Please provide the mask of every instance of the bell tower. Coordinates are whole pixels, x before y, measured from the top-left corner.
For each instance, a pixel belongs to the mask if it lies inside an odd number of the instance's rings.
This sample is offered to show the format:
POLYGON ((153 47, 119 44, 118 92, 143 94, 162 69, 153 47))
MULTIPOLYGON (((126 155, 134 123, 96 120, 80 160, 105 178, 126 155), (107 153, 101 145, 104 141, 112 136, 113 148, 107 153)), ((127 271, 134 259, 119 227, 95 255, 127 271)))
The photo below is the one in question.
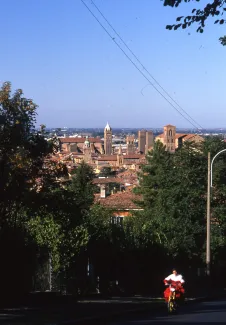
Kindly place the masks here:
POLYGON ((176 127, 172 125, 168 125, 164 126, 164 145, 166 146, 166 150, 170 152, 175 152, 175 143, 176 127))
POLYGON ((134 140, 135 140, 133 135, 129 135, 126 137, 127 151, 127 155, 132 154, 134 154, 135 150, 134 140))
POLYGON ((109 124, 107 122, 107 124, 104 130, 104 147, 105 155, 111 155, 112 153, 112 130, 109 124))
POLYGON ((91 150, 90 143, 88 139, 88 136, 87 136, 85 141, 83 145, 84 161, 87 163, 91 161, 91 150))

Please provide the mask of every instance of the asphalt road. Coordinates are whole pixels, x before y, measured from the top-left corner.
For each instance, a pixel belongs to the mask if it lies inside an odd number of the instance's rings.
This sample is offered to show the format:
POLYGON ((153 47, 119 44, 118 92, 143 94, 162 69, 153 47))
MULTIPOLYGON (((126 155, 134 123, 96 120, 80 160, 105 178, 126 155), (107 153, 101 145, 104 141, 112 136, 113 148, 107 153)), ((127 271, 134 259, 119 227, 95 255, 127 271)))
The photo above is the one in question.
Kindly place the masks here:
POLYGON ((171 325, 184 324, 188 325, 203 324, 226 324, 226 300, 222 300, 218 301, 204 302, 185 306, 181 308, 177 315, 172 316, 163 311, 153 315, 153 313, 142 315, 133 316, 122 319, 109 323, 109 325, 164 325, 162 324, 171 325))

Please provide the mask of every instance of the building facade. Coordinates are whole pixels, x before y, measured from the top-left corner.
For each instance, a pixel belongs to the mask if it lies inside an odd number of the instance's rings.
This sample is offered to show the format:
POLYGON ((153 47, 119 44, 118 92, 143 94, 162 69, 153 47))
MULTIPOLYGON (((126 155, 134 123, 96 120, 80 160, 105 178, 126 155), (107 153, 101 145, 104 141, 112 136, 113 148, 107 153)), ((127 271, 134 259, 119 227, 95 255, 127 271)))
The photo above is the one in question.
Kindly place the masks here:
POLYGON ((134 135, 129 135, 126 137, 127 151, 127 155, 132 154, 136 153, 135 152, 135 139, 134 135))
POLYGON ((138 152, 140 152, 142 154, 147 154, 147 153, 154 144, 154 135, 152 131, 150 129, 149 131, 145 130, 141 130, 139 131, 138 132, 138 152))
POLYGON ((145 151, 146 155, 150 149, 151 148, 153 147, 154 143, 154 135, 152 131, 146 131, 146 138, 145 151))
POLYGON ((141 130, 139 131, 138 132, 138 151, 141 153, 145 153, 146 139, 146 130, 141 130))
POLYGON ((175 144, 176 130, 176 126, 170 125, 171 124, 164 126, 164 130, 163 134, 164 144, 166 146, 166 150, 170 152, 175 152, 175 144))

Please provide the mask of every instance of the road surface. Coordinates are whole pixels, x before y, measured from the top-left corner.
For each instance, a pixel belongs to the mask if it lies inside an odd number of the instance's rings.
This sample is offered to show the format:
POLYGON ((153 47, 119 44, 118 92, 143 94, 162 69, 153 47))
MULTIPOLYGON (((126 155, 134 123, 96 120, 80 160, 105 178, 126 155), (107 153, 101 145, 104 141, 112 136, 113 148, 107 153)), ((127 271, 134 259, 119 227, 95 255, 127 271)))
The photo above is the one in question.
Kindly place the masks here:
POLYGON ((226 324, 226 300, 218 300, 220 301, 204 302, 185 306, 178 311, 180 312, 176 315, 170 316, 165 312, 158 312, 158 314, 154 315, 150 313, 144 316, 140 315, 128 317, 117 321, 112 322, 108 325, 164 325, 172 325, 183 324, 188 325, 205 324, 210 325, 217 324, 226 324))

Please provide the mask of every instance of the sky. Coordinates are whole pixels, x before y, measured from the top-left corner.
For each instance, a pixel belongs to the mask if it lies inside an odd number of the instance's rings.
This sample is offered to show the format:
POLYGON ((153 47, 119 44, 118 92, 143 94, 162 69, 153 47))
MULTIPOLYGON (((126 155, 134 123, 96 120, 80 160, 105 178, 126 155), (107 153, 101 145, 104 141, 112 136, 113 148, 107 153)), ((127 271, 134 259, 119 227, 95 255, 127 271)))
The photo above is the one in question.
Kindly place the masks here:
MULTIPOLYGON (((110 28, 90 0, 83 0, 104 26, 102 28, 80 0, 0 0, 1 14, 0 27, 1 31, 0 66, 0 82, 11 81, 13 90, 22 88, 25 96, 34 100, 38 107, 37 125, 44 124, 48 127, 104 128, 107 122, 113 127, 136 128, 157 128, 169 124, 187 128, 194 127, 170 105, 150 84, 142 73, 152 80, 110 28), (114 42, 117 42, 138 67, 140 73, 114 42), (111 37, 105 32, 104 27, 110 32, 111 37)), ((225 28, 219 25, 214 25, 212 20, 208 22, 203 34, 196 33, 197 25, 189 29, 173 31, 166 30, 164 26, 175 22, 177 16, 188 15, 192 9, 208 2, 204 0, 199 4, 194 2, 182 5, 178 8, 164 7, 162 0, 93 0, 98 7, 127 45, 136 55, 143 65, 161 86, 198 124, 205 128, 226 128, 225 109, 226 98, 224 93, 226 82, 226 47, 221 46, 218 39, 224 35, 225 28)), ((162 89, 154 82, 155 86, 163 93, 162 89)))

